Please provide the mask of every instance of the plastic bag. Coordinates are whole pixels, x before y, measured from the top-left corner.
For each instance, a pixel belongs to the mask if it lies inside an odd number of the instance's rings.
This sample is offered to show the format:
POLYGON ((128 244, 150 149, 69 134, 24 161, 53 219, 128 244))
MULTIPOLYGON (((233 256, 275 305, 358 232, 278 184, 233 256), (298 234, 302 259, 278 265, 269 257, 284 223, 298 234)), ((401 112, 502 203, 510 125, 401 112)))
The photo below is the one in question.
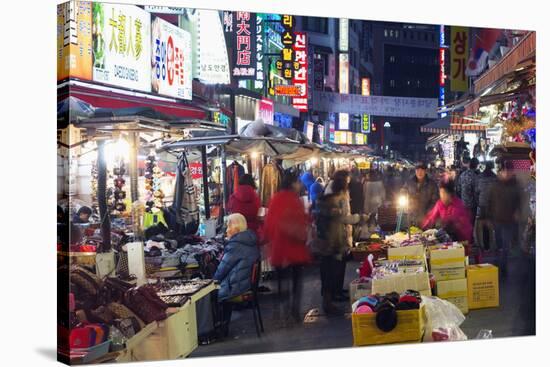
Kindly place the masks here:
POLYGON ((485 329, 481 329, 478 333, 475 339, 493 339, 492 330, 485 329))
POLYGON ((424 304, 425 314, 425 320, 426 330, 423 341, 456 341, 467 340, 467 336, 462 331, 459 326, 464 322, 465 317, 459 309, 453 304, 437 297, 430 297, 422 296, 422 303, 424 304))

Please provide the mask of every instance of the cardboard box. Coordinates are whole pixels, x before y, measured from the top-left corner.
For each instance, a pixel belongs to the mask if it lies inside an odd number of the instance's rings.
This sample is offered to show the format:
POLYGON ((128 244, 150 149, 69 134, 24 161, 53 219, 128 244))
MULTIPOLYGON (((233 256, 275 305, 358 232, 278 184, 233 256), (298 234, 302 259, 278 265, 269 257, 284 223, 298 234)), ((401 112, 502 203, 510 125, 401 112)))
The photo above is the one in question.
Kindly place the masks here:
POLYGON ((421 272, 417 273, 400 273, 379 279, 372 279, 372 294, 384 294, 392 292, 396 292, 401 293, 409 289, 431 294, 431 291, 429 279, 429 274, 425 272, 421 272))
POLYGON ((424 265, 427 265, 426 257, 426 253, 425 249, 423 245, 411 245, 413 246, 396 247, 392 247, 388 248, 388 260, 419 260, 423 261, 424 265))
POLYGON ((469 309, 468 304, 468 288, 467 281, 464 277, 463 279, 459 279, 443 281, 438 281, 436 286, 437 288, 437 296, 442 299, 444 299, 452 303, 459 308, 462 312, 464 314, 468 313, 469 309))
POLYGON ((499 286, 498 267, 490 264, 479 264, 477 265, 471 265, 467 267, 468 302, 469 308, 474 309, 497 307, 499 306, 499 286))
POLYGON ((452 268, 432 269, 431 274, 433 274, 437 282, 444 281, 459 279, 464 279, 466 275, 466 270, 464 266, 460 267, 452 268))
POLYGON ((386 332, 380 330, 376 324, 376 313, 366 314, 352 314, 352 327, 354 346, 395 343, 410 341, 420 341, 422 337, 424 329, 424 306, 416 310, 409 310, 397 311, 398 322, 396 326, 392 331, 386 332))
POLYGON ((441 245, 437 246, 432 246, 429 251, 430 263, 430 270, 432 271, 435 269, 459 268, 465 266, 464 257, 465 259, 465 253, 464 248, 461 244, 455 243, 450 247, 441 245))

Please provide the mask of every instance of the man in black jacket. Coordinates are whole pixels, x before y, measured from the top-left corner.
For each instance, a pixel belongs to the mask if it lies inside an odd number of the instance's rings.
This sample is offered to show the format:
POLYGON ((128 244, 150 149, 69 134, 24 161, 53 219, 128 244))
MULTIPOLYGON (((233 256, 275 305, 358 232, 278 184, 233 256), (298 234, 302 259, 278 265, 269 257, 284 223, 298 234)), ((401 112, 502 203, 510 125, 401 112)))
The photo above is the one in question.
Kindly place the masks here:
POLYGON ((423 162, 419 162, 416 166, 415 175, 405 183, 404 188, 408 194, 409 204, 410 223, 413 224, 420 225, 428 212, 435 204, 439 198, 438 189, 436 184, 427 174, 427 165, 423 162))

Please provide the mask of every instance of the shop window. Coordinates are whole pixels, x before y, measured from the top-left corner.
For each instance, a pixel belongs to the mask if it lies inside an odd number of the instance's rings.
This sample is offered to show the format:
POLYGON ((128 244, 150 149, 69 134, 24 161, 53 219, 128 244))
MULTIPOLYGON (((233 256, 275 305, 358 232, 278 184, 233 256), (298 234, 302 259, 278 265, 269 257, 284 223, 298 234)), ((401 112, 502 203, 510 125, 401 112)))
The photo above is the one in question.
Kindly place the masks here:
POLYGON ((384 29, 384 37, 388 37, 388 30, 386 29, 384 29))
POLYGON ((395 88, 395 80, 391 79, 393 80, 390 80, 390 87, 395 88))
POLYGON ((395 32, 395 37, 398 38, 399 38, 399 32, 397 29, 395 32))

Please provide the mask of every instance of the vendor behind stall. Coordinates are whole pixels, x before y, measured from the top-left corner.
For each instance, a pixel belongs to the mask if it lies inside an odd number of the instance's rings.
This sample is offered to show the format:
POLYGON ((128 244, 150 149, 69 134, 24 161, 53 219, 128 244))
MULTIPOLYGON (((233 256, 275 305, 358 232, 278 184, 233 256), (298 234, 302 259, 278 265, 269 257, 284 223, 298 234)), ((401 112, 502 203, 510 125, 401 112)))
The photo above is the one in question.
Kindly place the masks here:
POLYGON ((73 217, 72 222, 76 224, 84 224, 89 223, 90 216, 92 215, 92 209, 86 206, 82 206, 73 217))
POLYGON ((455 194, 454 182, 450 181, 444 181, 439 186, 439 194, 440 198, 435 205, 427 215, 423 222, 422 227, 424 229, 432 228, 438 224, 450 235, 453 240, 458 241, 465 241, 472 242, 473 229, 469 211, 461 200, 455 194))
POLYGON ((224 253, 222 259, 213 278, 220 283, 220 288, 218 294, 218 301, 222 303, 223 323, 225 326, 230 321, 232 306, 224 302, 232 298, 243 294, 251 289, 251 274, 254 263, 259 260, 260 254, 257 245, 257 239, 253 231, 247 229, 247 223, 245 217, 241 214, 236 213, 228 216, 227 223, 227 233, 228 241, 224 248, 224 253))

